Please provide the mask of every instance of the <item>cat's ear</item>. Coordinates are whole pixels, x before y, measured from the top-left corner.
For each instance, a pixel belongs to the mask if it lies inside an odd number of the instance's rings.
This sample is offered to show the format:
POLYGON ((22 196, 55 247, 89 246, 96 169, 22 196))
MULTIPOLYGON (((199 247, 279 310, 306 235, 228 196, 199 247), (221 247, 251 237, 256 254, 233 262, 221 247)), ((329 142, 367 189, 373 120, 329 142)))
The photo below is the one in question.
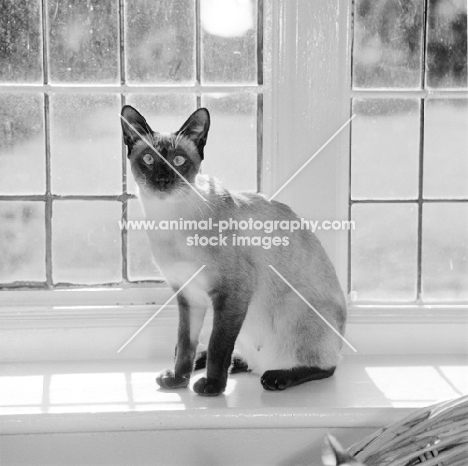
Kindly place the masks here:
POLYGON ((355 460, 345 451, 336 438, 331 435, 327 435, 324 442, 322 452, 322 461, 325 466, 340 466, 338 465, 347 466, 357 466, 361 464, 355 460))
POLYGON ((200 156, 203 160, 204 156, 203 150, 207 140, 207 137, 210 126, 210 114, 206 108, 200 108, 193 113, 175 134, 178 135, 182 135, 193 141, 197 148, 200 156))
POLYGON ((143 138, 148 139, 152 136, 152 131, 145 119, 137 110, 130 106, 128 104, 122 108, 121 116, 121 120, 124 142, 127 145, 129 153, 135 143, 143 139, 143 138))

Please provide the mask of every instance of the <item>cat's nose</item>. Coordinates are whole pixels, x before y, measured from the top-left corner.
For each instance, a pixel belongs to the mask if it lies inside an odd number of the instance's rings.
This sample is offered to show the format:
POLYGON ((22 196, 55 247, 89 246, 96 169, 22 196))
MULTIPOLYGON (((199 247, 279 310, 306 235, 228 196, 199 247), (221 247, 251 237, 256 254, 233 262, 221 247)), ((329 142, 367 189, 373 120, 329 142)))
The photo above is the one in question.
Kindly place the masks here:
POLYGON ((165 189, 166 188, 172 183, 172 179, 169 175, 168 177, 160 177, 158 178, 157 183, 160 187, 161 188, 165 189))

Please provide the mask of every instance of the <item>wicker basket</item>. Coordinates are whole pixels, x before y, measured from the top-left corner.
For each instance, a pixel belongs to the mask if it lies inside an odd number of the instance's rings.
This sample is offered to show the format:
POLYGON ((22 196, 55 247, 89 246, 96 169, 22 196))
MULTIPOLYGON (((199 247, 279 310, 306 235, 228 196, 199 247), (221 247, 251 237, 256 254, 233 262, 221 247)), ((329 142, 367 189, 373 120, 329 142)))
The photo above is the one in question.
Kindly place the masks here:
POLYGON ((468 466, 468 395, 455 400, 439 403, 429 407, 418 410, 405 418, 401 421, 386 428, 381 429, 350 448, 348 452, 355 459, 369 466, 411 466, 421 464, 425 466, 468 466))

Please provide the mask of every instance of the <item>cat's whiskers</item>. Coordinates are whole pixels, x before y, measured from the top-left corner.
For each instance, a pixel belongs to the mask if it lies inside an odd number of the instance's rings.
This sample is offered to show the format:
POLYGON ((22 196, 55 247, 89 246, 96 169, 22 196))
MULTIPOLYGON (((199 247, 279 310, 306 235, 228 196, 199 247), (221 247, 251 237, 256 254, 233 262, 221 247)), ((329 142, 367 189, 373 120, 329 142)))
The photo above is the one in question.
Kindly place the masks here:
POLYGON ((174 194, 179 195, 191 206, 193 206, 197 208, 202 215, 203 213, 197 205, 190 199, 190 195, 181 187, 177 187, 174 194))
POLYGON ((209 208, 211 212, 214 212, 214 208, 213 210, 212 205, 214 205, 214 203, 210 201, 206 200, 204 204, 204 206, 205 204, 207 208, 208 206, 208 210, 209 208))
MULTIPOLYGON (((205 206, 209 208, 211 212, 214 212, 214 209, 210 206, 214 205, 214 203, 209 201, 206 199, 203 205, 207 205, 205 206)), ((196 203, 196 200, 195 201, 196 203)))
POLYGON ((213 203, 215 202, 209 201, 207 199, 206 204, 208 208, 210 208, 211 211, 213 211, 212 207, 210 206, 215 204, 213 203))
MULTIPOLYGON (((189 192, 183 187, 180 187, 176 188, 176 194, 181 194, 184 199, 191 207, 195 207, 198 211, 200 215, 203 220, 205 219, 205 213, 201 207, 198 203, 196 199, 192 199, 189 192)), ((210 206, 208 206, 211 210, 212 210, 210 206)))
POLYGON ((199 212, 202 220, 205 220, 205 216, 203 211, 201 207, 189 197, 187 197, 187 199, 190 205, 196 208, 199 212))
MULTIPOLYGON (((210 201, 203 196, 204 203, 202 204, 209 208, 211 212, 214 212, 213 208, 210 206, 214 205, 214 203, 210 201)), ((201 192, 197 188, 196 184, 195 183, 191 184, 191 185, 194 191, 201 192)), ((185 187, 182 187, 183 190, 184 188, 184 192, 187 192, 187 199, 189 199, 191 193, 187 190, 185 190, 185 187)), ((198 208, 201 209, 198 205, 196 198, 195 200, 191 199, 193 205, 197 205, 198 208)), ((201 193, 200 193, 200 197, 202 196, 201 193)))

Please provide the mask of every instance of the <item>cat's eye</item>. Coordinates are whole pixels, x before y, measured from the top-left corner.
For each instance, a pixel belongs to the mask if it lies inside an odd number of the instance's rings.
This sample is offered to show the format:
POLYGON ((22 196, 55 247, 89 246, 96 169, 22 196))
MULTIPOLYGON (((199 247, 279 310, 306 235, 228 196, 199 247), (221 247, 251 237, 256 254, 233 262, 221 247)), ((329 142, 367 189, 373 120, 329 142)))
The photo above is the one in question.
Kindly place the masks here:
POLYGON ((143 161, 148 165, 152 165, 154 162, 154 158, 149 154, 145 154, 143 157, 143 161))
POLYGON ((173 164, 176 166, 180 166, 184 163, 186 159, 184 157, 180 156, 176 156, 173 160, 173 164))

